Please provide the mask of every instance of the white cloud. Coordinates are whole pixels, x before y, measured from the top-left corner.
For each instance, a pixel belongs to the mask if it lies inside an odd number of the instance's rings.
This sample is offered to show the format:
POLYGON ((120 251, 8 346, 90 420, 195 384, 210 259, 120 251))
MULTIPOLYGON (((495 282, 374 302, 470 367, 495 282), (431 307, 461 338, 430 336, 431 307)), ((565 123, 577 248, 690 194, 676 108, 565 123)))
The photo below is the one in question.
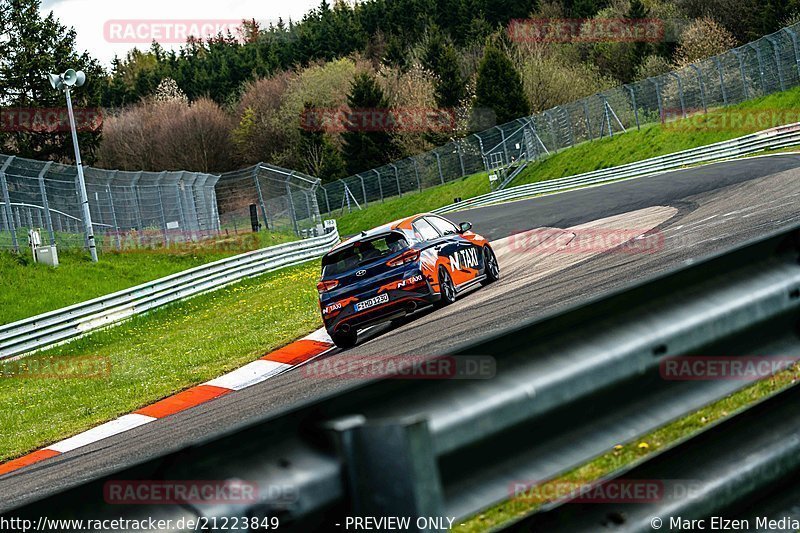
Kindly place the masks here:
MULTIPOLYGON (((79 51, 88 50, 90 54, 108 65, 115 54, 122 58, 132 47, 147 48, 150 44, 113 43, 106 36, 106 22, 113 20, 138 21, 144 20, 175 21, 200 20, 234 20, 254 18, 265 23, 280 18, 298 20, 307 12, 319 4, 319 0, 137 0, 130 2, 119 2, 111 0, 43 0, 41 9, 44 15, 52 11, 63 25, 74 27, 77 33, 77 47, 79 51)), ((178 48, 178 44, 164 44, 165 48, 178 48)))

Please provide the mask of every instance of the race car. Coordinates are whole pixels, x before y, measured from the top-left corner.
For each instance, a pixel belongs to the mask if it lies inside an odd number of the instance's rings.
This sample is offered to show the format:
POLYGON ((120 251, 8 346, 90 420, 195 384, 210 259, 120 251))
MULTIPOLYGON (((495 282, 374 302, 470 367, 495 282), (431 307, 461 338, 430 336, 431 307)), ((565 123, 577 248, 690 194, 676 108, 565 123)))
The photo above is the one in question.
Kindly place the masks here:
POLYGON ((338 245, 322 258, 322 275, 318 285, 320 307, 325 327, 336 345, 343 349, 356 346, 359 330, 381 323, 398 319, 428 305, 445 306, 453 303, 459 294, 479 284, 486 285, 500 280, 500 271, 497 259, 487 240, 471 231, 472 225, 464 221, 458 226, 442 217, 432 214, 420 214, 364 232, 338 245))

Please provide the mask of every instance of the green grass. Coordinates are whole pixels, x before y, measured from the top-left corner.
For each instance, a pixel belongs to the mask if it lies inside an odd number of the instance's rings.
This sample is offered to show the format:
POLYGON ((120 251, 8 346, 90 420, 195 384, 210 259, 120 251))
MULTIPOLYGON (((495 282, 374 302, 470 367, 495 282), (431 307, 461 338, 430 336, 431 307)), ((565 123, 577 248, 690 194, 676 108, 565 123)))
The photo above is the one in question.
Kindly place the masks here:
MULTIPOLYGON (((559 477, 554 481, 556 487, 562 481, 566 487, 576 487, 591 483, 632 464, 643 460, 658 451, 691 437, 709 426, 791 386, 800 378, 800 367, 796 367, 749 386, 738 392, 631 442, 621 443, 597 458, 559 477)), ((498 528, 534 512, 545 503, 528 500, 521 498, 507 501, 492 507, 454 527, 453 531, 460 533, 484 532, 498 528)))
MULTIPOLYGON (((41 354, 54 357, 63 365, 79 362, 81 357, 98 357, 111 364, 108 376, 92 379, 0 378, 0 461, 10 459, 70 436, 237 368, 312 331, 321 325, 315 282, 320 274, 318 261, 311 262, 255 278, 133 319, 114 328, 104 330, 41 354)), ((17 374, 15 363, 6 363, 3 375, 17 374)))
POLYGON ((295 236, 289 233, 262 232, 197 243, 176 245, 166 248, 144 249, 101 253, 99 262, 93 265, 85 251, 71 249, 59 250, 60 267, 54 268, 34 263, 28 250, 19 255, 6 251, 0 252, 0 325, 8 323, 128 288, 136 285, 243 252, 294 240, 295 236))

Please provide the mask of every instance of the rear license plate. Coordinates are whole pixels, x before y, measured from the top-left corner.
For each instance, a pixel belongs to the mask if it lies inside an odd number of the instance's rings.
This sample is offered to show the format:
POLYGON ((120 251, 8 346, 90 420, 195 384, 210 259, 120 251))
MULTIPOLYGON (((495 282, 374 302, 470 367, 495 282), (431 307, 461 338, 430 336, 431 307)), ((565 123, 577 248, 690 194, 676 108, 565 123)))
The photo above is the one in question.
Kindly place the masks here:
POLYGON ((376 306, 388 302, 389 298, 388 294, 384 294, 359 303, 355 307, 356 311, 362 311, 376 306))

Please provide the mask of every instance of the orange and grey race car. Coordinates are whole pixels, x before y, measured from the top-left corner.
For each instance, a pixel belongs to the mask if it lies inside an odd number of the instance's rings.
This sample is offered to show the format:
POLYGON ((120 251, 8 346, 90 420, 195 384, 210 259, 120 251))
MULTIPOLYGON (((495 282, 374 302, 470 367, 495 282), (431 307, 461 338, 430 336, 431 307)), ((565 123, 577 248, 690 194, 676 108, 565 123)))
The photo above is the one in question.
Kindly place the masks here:
POLYGON ((322 276, 318 286, 321 310, 326 329, 338 347, 347 348, 354 346, 357 341, 358 330, 407 315, 421 307, 430 305, 445 306, 454 302, 459 294, 477 284, 489 284, 501 278, 497 259, 487 240, 471 231, 472 224, 464 222, 457 226, 442 217, 431 214, 421 214, 367 231, 336 246, 322 259, 322 276))

